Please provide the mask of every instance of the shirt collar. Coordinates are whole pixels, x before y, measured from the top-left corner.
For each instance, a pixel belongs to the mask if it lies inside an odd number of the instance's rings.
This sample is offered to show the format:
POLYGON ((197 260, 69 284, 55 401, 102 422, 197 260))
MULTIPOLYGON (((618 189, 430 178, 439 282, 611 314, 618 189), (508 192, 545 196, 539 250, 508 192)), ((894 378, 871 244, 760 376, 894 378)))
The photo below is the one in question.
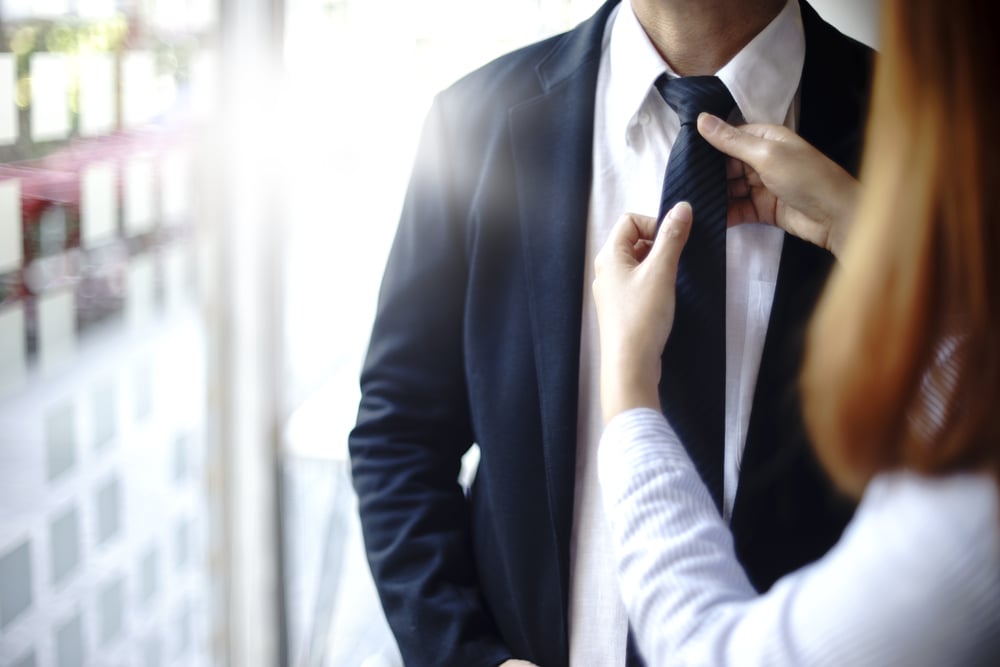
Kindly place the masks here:
POLYGON ((800 7, 797 0, 789 0, 779 15, 726 64, 717 74, 733 95, 746 122, 783 124, 799 86, 805 57, 805 40, 800 7))
MULTIPOLYGON (((716 74, 730 90, 745 121, 753 123, 784 123, 798 88, 805 57, 805 40, 798 0, 788 0, 782 11, 716 74)), ((610 61, 608 121, 624 136, 653 88, 653 83, 664 72, 677 76, 662 58, 639 23, 629 1, 624 0, 606 37, 610 61)))

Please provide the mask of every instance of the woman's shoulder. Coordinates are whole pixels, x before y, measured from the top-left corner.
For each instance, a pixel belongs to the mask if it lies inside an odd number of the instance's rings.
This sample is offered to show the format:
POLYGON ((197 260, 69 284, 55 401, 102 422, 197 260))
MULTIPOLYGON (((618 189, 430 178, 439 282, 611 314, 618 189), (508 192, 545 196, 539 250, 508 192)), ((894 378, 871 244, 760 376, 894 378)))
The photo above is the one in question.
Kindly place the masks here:
POLYGON ((898 471, 877 476, 866 491, 854 523, 865 523, 865 539, 876 541, 890 558, 887 564, 895 570, 887 575, 938 600, 941 612, 946 608, 961 609, 960 615, 980 613, 994 630, 1000 628, 1000 489, 994 476, 984 473, 956 473, 938 476, 928 476, 906 471, 898 471))
POLYGON ((865 491, 854 522, 866 533, 875 532, 885 546, 905 549, 905 553, 922 560, 945 559, 954 567, 990 564, 1000 580, 1000 491, 995 477, 985 473, 955 473, 937 476, 929 476, 907 471, 893 471, 876 476, 865 491), (921 549, 916 553, 909 551, 915 547, 921 549))
POLYGON ((1000 539, 1000 491, 995 477, 986 473, 969 472, 930 476, 907 471, 894 471, 880 474, 873 479, 866 490, 859 508, 860 517, 870 515, 891 517, 891 522, 908 532, 912 530, 925 531, 935 529, 946 531, 950 534, 964 534, 970 537, 988 534, 1000 539))

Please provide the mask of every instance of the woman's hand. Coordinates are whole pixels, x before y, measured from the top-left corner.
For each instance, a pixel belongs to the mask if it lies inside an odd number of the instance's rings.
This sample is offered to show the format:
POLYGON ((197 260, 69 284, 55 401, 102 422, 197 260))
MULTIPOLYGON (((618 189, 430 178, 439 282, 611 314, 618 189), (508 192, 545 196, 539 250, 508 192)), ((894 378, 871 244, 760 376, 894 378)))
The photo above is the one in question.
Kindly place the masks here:
POLYGON ((637 407, 660 409, 658 390, 662 353, 671 329, 674 315, 676 274, 680 253, 687 239, 692 221, 692 208, 683 201, 668 213, 657 233, 655 218, 631 214, 622 215, 595 260, 596 275, 593 285, 600 331, 601 363, 601 399, 605 423, 620 412, 637 407))
POLYGON ((792 234, 826 249, 839 258, 852 221, 859 185, 852 176, 789 129, 775 125, 753 124, 735 127, 710 114, 702 113, 698 120, 698 132, 714 147, 731 157, 727 169, 730 199, 728 214, 728 226, 751 222, 758 222, 775 225, 792 234))

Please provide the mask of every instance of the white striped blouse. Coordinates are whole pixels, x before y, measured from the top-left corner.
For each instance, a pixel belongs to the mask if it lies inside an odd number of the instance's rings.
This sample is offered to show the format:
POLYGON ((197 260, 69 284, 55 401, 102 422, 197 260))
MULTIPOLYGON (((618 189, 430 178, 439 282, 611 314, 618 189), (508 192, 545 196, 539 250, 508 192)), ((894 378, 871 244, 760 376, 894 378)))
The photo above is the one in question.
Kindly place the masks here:
POLYGON ((622 595, 641 650, 650 667, 665 665, 753 666, 848 665, 1000 665, 1000 496, 993 476, 972 473, 930 478, 907 472, 884 473, 870 482, 856 514, 837 545, 822 559, 784 577, 762 596, 753 589, 734 554, 731 535, 681 444, 662 414, 650 409, 634 409, 618 415, 606 427, 599 450, 599 471, 606 509, 615 539, 622 595))

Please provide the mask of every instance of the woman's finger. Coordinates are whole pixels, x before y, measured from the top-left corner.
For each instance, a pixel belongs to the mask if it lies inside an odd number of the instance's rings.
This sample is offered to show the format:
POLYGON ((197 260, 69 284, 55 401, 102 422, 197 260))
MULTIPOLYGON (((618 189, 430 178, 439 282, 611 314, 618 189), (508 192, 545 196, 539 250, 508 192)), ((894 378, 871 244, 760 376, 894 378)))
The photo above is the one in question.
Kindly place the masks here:
POLYGON ((731 199, 727 209, 727 227, 734 227, 739 225, 751 223, 767 222, 761 219, 751 198, 746 196, 745 198, 731 199))
POLYGON ((659 275, 656 279, 665 281, 672 285, 676 278, 676 273, 680 255, 688 237, 693 219, 692 207, 686 202, 679 202, 666 215, 657 235, 657 237, 646 261, 651 265, 651 271, 659 275))
POLYGON ((698 131, 707 142, 720 151, 753 167, 761 157, 762 152, 768 140, 754 135, 734 126, 711 114, 701 113, 698 118, 697 123, 698 131))
POLYGON ((743 162, 736 158, 732 157, 727 157, 726 166, 727 179, 740 178, 744 177, 746 173, 750 168, 743 162))
POLYGON ((766 187, 759 173, 748 166, 744 176, 747 185, 752 188, 761 187, 766 187))
POLYGON ((727 183, 728 196, 730 200, 742 198, 749 196, 750 190, 750 186, 745 178, 741 176, 741 177, 728 180, 727 183))
POLYGON ((655 218, 648 216, 632 213, 628 213, 627 216, 635 227, 639 238, 645 240, 653 241, 656 235, 657 223, 655 218))
POLYGON ((641 240, 651 240, 655 237, 656 227, 656 220, 648 216, 632 213, 624 213, 616 222, 609 236, 615 244, 623 244, 634 245, 641 240))
POLYGON ((633 262, 638 262, 646 255, 645 250, 641 250, 641 241, 652 239, 655 234, 655 219, 637 214, 627 213, 620 216, 613 226, 606 242, 596 257, 596 266, 599 270, 615 258, 624 254, 633 262))
POLYGON ((653 241, 646 239, 641 239, 633 246, 633 253, 636 261, 640 263, 645 260, 653 245, 653 241))

